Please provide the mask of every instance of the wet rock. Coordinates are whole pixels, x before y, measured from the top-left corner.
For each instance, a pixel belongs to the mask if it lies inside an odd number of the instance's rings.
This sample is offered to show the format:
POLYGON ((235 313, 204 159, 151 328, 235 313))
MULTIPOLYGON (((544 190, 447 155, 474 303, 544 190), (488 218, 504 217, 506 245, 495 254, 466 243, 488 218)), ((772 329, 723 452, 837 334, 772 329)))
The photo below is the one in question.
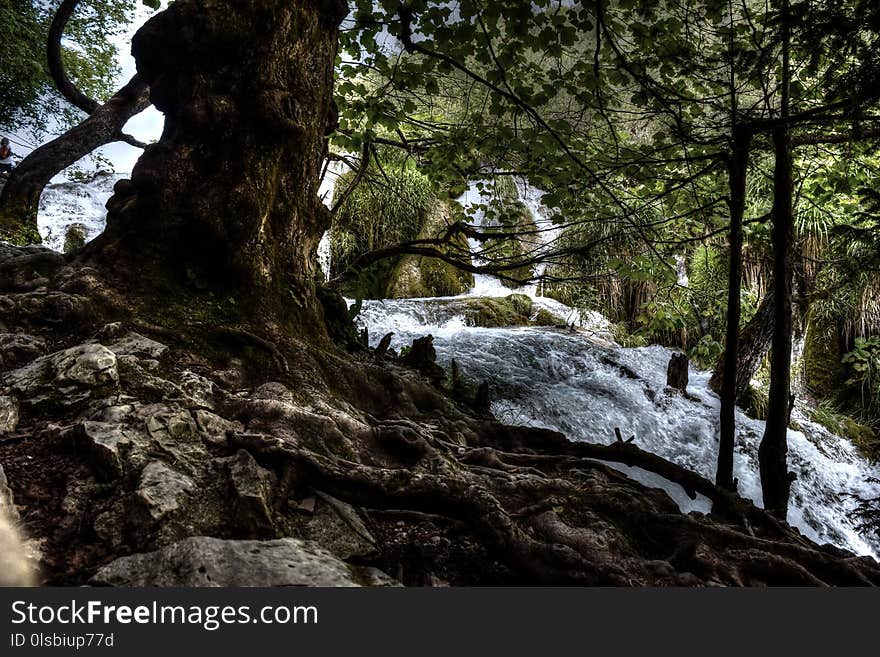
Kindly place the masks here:
POLYGON ((409 351, 403 359, 405 363, 416 369, 434 382, 439 382, 445 375, 443 368, 436 364, 437 355, 433 343, 433 336, 429 335, 422 338, 415 339, 409 351))
POLYGON ((144 468, 137 491, 137 497, 144 503, 153 519, 158 520, 181 507, 181 498, 195 489, 195 483, 187 476, 175 470, 161 461, 153 461, 144 468))
POLYGON ((168 346, 134 332, 130 332, 113 344, 108 348, 118 356, 135 356, 142 359, 148 359, 159 360, 168 350, 168 346))
POLYGON ((247 451, 240 450, 229 464, 229 474, 234 496, 234 512, 237 524, 246 535, 253 537, 273 536, 274 532, 270 502, 274 476, 267 470, 261 467, 247 451))
POLYGON ((2 377, 2 382, 21 397, 27 399, 29 403, 38 403, 50 399, 61 405, 70 405, 90 396, 89 389, 99 387, 118 384, 119 378, 116 355, 104 346, 97 344, 85 344, 41 357, 24 367, 9 372, 2 377))
POLYGON ((19 419, 19 404, 14 398, 6 396, 0 396, 0 437, 4 434, 11 433, 15 431, 18 425, 19 419))
POLYGON ((87 239, 88 233, 87 227, 80 223, 73 223, 68 226, 65 231, 63 250, 65 254, 70 253, 81 248, 85 245, 87 239))
POLYGON ((685 354, 675 353, 670 360, 667 371, 667 386, 681 392, 685 392, 689 381, 689 359, 685 354))
POLYGON ((46 342, 40 338, 26 334, 8 333, 1 333, 0 338, 0 370, 6 370, 19 367, 45 354, 46 350, 46 342))
POLYGON ((194 537, 180 541, 155 552, 134 555, 118 559, 98 570, 91 580, 92 585, 133 586, 222 587, 321 586, 326 587, 391 586, 398 584, 384 573, 372 568, 359 568, 345 563, 312 541, 289 538, 268 541, 228 540, 206 537, 194 537))

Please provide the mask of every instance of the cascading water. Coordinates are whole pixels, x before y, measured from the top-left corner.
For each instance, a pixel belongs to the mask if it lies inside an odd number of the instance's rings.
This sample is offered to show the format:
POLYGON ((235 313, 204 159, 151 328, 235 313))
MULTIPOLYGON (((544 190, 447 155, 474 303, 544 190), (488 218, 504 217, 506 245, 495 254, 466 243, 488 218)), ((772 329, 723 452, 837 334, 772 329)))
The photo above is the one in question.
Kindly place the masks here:
MULTIPOLYGON (((555 301, 538 296, 534 285, 514 291, 531 295, 536 305, 575 322, 580 329, 515 328, 495 329, 471 327, 456 298, 365 301, 357 321, 368 330, 374 345, 389 331, 395 333, 391 346, 399 349, 418 337, 433 334, 439 362, 447 367, 454 358, 461 369, 474 380, 489 382, 493 397, 492 411, 503 422, 543 427, 561 431, 571 439, 602 443, 612 442, 616 427, 647 450, 713 479, 718 449, 719 398, 708 386, 710 373, 690 368, 689 398, 666 390, 666 368, 673 351, 662 347, 622 348, 608 339, 608 322, 595 312, 582 316, 555 301)), ((812 539, 876 557, 880 551, 880 539, 872 530, 861 528, 853 512, 861 500, 880 497, 880 469, 868 463, 848 440, 832 434, 797 411, 793 417, 802 430, 789 432, 789 465, 798 478, 793 483, 789 521, 812 539)), ((761 504, 757 451, 765 424, 737 412, 736 471, 740 493, 761 504)), ((651 473, 623 467, 619 468, 647 485, 666 489, 685 511, 708 511, 708 499, 689 500, 680 488, 651 473)), ((463 296, 505 296, 513 291, 490 277, 477 277, 475 288, 463 296)), ((535 212, 538 226, 547 220, 535 212)), ((478 225, 483 216, 474 212, 473 218, 478 225)))

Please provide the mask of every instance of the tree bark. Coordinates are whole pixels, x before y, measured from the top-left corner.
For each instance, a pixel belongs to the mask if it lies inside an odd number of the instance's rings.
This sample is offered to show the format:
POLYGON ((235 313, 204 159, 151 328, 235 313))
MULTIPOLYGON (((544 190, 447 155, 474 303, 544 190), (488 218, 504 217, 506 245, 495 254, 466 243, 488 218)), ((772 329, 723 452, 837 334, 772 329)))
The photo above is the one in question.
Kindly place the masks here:
POLYGON ((787 434, 791 411, 791 380, 793 253, 794 232, 793 199, 793 161, 789 127, 784 122, 789 116, 790 67, 789 62, 790 38, 790 0, 783 0, 781 21, 783 34, 782 45, 783 69, 781 112, 782 123, 772 133, 775 156, 772 242, 774 258, 773 267, 773 287, 775 300, 774 325, 771 352, 771 376, 766 427, 759 449, 759 459, 764 507, 779 518, 786 519, 792 479, 787 467, 787 434))
MULTIPOLYGON (((769 352, 773 331, 775 306, 772 291, 761 301, 753 318, 748 322, 739 335, 736 365, 735 390, 737 404, 741 401, 762 359, 769 352)), ((726 368, 727 351, 718 360, 709 383, 711 389, 722 397, 722 384, 726 368)))
POLYGON ((37 148, 15 168, 0 196, 0 238, 17 243, 36 243, 40 241, 37 225, 37 215, 40 197, 44 188, 60 171, 73 164, 99 147, 123 138, 121 130, 130 118, 150 106, 148 87, 139 77, 135 76, 109 100, 81 123, 57 138, 37 148))
POLYGON ((727 318, 721 400, 719 450, 716 475, 716 485, 727 490, 735 491, 736 486, 733 474, 735 438, 736 431, 735 418, 739 356, 739 326, 741 318, 742 255, 743 245, 743 222, 746 198, 747 171, 751 133, 738 127, 733 136, 733 148, 729 170, 730 204, 729 267, 727 318))
POLYGON ((160 305, 188 293, 191 301, 233 299, 238 316, 305 332, 319 324, 320 311, 314 290, 318 267, 316 253, 320 237, 329 226, 330 215, 317 196, 320 168, 327 151, 326 137, 337 125, 332 93, 338 26, 348 9, 342 0, 229 0, 209 4, 198 0, 179 0, 145 24, 132 40, 138 73, 150 87, 153 104, 165 114, 165 129, 158 143, 148 147, 134 169, 131 181, 120 182, 108 203, 107 231, 87 246, 82 256, 100 265, 131 294, 160 305))

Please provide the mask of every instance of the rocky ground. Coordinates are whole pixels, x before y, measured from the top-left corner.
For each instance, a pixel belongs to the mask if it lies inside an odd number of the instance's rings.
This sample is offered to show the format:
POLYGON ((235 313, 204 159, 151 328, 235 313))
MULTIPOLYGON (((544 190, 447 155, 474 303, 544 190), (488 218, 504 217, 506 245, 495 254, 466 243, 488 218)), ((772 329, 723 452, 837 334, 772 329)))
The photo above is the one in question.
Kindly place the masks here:
POLYGON ((361 348, 352 355, 329 345, 258 334, 255 327, 208 327, 195 312, 190 321, 143 315, 93 269, 47 250, 0 245, 0 512, 0 534, 17 524, 27 540, 16 563, 35 564, 40 582, 57 585, 462 585, 559 583, 637 585, 879 584, 880 566, 872 560, 814 544, 745 501, 727 495, 702 478, 625 443, 605 447, 573 443, 550 431, 503 427, 485 413, 485 396, 439 373, 427 339, 405 359, 361 348), (610 460, 644 467, 714 501, 717 515, 682 515, 665 492, 642 486, 603 464, 610 460))

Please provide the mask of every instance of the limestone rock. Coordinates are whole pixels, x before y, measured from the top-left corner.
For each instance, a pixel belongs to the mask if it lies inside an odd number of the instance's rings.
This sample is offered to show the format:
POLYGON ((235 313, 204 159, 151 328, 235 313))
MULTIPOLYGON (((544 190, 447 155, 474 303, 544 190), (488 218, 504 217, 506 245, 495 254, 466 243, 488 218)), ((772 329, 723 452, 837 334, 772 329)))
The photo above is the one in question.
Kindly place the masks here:
POLYGON ((273 475, 258 464, 251 454, 244 450, 240 450, 229 464, 229 473, 235 498, 234 509, 238 526, 250 536, 258 537, 272 535, 274 531, 270 501, 273 482, 273 475))
POLYGON ((376 540, 367 528, 357 511, 352 506, 318 490, 316 494, 320 501, 313 518, 307 525, 307 537, 318 542, 340 558, 347 559, 357 556, 363 556, 375 552, 376 540))
POLYGON ((87 421, 81 425, 81 433, 77 439, 78 446, 87 450, 90 463, 97 477, 104 481, 110 481, 120 478, 123 473, 123 467, 120 448, 130 445, 131 439, 124 431, 121 425, 115 423, 87 421))
POLYGON ((192 537, 173 544, 154 552, 122 557, 99 569, 90 582, 94 585, 131 586, 222 587, 319 586, 327 587, 392 586, 397 583, 384 573, 373 568, 359 568, 347 564, 313 542, 292 538, 286 538, 268 541, 226 540, 208 537, 192 537))
POLYGON ((0 436, 7 433, 11 433, 15 431, 18 425, 19 419, 19 404, 14 398, 6 396, 0 396, 0 436))
POLYGON ((69 405, 89 396, 89 389, 104 386, 117 384, 119 380, 116 355, 111 351, 100 344, 85 344, 38 358, 28 365, 3 375, 2 382, 21 397, 34 404, 50 399, 62 405, 69 405))
POLYGON ((134 332, 130 332, 113 344, 109 346, 109 349, 118 356, 135 356, 139 358, 158 360, 168 351, 168 346, 134 332))
POLYGON ((151 516, 157 520, 180 508, 181 498, 195 489, 195 483, 187 476, 175 470, 163 462, 159 461, 153 461, 144 468, 137 491, 137 496, 146 506, 151 516))

